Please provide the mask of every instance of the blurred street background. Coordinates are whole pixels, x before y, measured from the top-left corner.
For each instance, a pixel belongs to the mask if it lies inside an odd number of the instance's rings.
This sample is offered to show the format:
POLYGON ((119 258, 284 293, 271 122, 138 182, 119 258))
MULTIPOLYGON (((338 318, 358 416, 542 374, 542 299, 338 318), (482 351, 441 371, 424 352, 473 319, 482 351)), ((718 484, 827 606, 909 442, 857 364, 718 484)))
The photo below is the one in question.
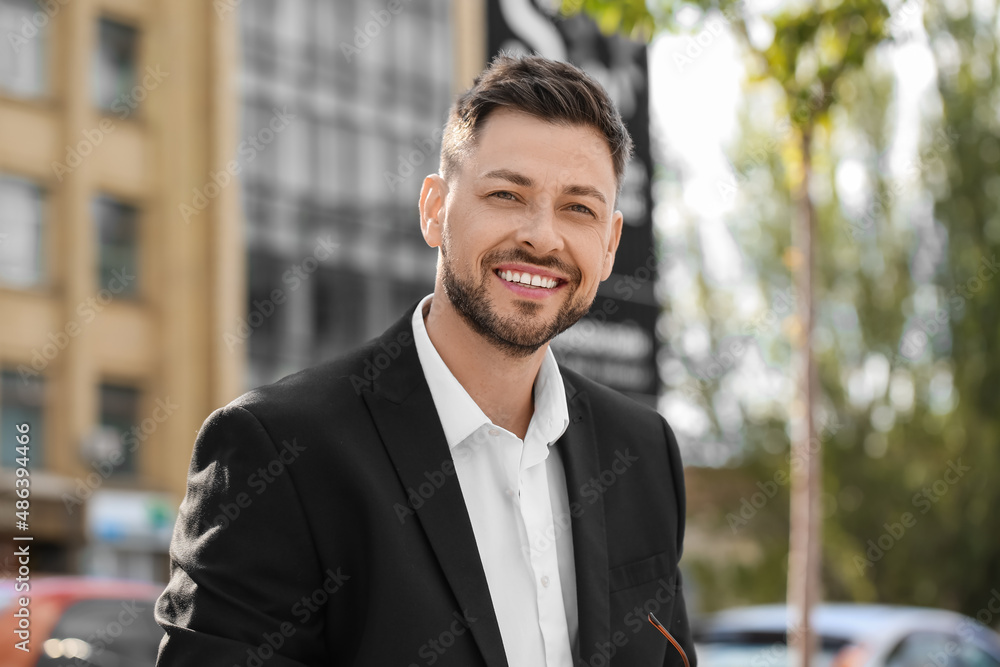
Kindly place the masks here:
MULTIPOLYGON (((17 468, 30 469, 31 573, 103 576, 162 583, 168 578, 168 544, 197 430, 209 413, 249 389, 345 352, 380 332, 433 287, 436 254, 420 238, 417 199, 423 176, 436 171, 443 123, 452 100, 501 48, 572 61, 601 81, 618 105, 638 146, 619 205, 627 222, 613 275, 602 286, 590 315, 552 343, 562 363, 659 409, 677 433, 686 465, 688 517, 683 569, 693 614, 785 600, 789 549, 789 480, 796 395, 795 339, 802 332, 792 274, 804 260, 794 247, 792 224, 803 191, 815 211, 814 350, 818 368, 816 448, 823 460, 821 600, 940 607, 1000 629, 1000 69, 997 0, 833 1, 817 5, 779 0, 678 4, 649 0, 0 0, 0 576, 16 578, 17 468), (852 65, 830 77, 830 52, 846 53, 852 65), (20 423, 30 423, 30 456, 17 450, 20 423), (810 12, 819 17, 810 29, 794 18, 810 12), (852 51, 863 35, 875 35, 869 49, 852 51), (812 153, 798 150, 806 127, 812 153)), ((1000 665, 985 656, 947 664, 1000 665)))

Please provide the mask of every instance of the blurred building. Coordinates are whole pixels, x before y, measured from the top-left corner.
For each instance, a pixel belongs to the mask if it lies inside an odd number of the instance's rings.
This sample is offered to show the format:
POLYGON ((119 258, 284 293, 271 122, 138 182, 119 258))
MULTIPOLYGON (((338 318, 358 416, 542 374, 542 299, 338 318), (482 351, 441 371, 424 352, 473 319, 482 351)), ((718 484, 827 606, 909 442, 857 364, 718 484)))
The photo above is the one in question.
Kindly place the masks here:
POLYGON ((240 231, 237 187, 209 186, 209 175, 233 155, 238 109, 234 93, 237 25, 202 0, 84 0, 62 1, 0 0, 0 317, 0 575, 11 574, 11 532, 31 536, 32 572, 83 572, 163 579, 172 516, 184 490, 184 477, 195 432, 211 409, 230 400, 242 389, 242 357, 225 349, 223 327, 242 312, 244 263, 240 231), (28 530, 15 528, 15 471, 19 466, 15 425, 30 424, 28 530))
POLYGON ((442 127, 455 92, 468 87, 485 63, 485 8, 481 1, 419 0, 281 0, 245 0, 239 4, 243 66, 241 74, 244 175, 243 192, 247 229, 248 277, 247 314, 228 331, 227 344, 248 353, 247 388, 265 383, 342 353, 381 332, 417 300, 433 290, 436 253, 425 245, 420 232, 417 202, 424 175, 437 171, 442 127))

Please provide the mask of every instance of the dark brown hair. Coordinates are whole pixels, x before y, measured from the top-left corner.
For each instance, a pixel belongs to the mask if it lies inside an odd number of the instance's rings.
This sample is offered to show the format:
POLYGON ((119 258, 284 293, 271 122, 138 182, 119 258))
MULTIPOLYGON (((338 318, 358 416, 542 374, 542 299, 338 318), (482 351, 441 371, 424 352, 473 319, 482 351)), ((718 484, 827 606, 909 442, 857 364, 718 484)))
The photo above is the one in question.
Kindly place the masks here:
POLYGON ((617 191, 621 192, 626 164, 632 156, 633 143, 617 109, 602 86, 582 70, 571 64, 535 56, 517 56, 501 52, 475 80, 473 87, 460 96, 451 109, 442 140, 440 173, 446 178, 458 167, 463 156, 477 141, 479 128, 491 112, 499 108, 523 112, 549 122, 593 127, 605 138, 613 162, 617 191))

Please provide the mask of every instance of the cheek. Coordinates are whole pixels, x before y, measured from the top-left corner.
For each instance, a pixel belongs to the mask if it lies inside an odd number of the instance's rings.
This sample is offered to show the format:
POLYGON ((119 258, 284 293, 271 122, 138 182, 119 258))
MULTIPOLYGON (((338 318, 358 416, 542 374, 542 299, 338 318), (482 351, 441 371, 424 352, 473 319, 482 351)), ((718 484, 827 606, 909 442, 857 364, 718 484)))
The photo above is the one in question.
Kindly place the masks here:
POLYGON ((448 230, 453 242, 475 252, 482 252, 501 241, 507 228, 502 219, 497 219, 495 212, 481 206, 459 208, 451 212, 447 219, 448 223, 448 230))
POLYGON ((603 277, 603 273, 606 267, 608 240, 600 230, 590 229, 578 239, 578 251, 577 255, 578 267, 583 273, 585 282, 593 281, 598 283, 603 277))

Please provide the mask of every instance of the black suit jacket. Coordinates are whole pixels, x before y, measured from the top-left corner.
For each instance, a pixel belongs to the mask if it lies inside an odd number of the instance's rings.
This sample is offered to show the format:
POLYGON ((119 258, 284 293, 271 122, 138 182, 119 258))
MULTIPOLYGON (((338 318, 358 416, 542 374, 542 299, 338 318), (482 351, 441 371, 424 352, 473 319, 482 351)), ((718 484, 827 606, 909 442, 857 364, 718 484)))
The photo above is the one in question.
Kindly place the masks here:
MULTIPOLYGON (((157 660, 158 667, 299 667, 303 665, 503 667, 508 664, 476 542, 450 452, 413 343, 410 311, 384 334, 350 356, 312 368, 250 392, 208 417, 198 436, 171 546, 171 579, 156 608, 156 618, 166 632, 157 660)), ((693 666, 695 662, 677 565, 681 553, 685 511, 683 473, 675 437, 657 412, 566 369, 562 369, 571 423, 557 445, 566 470, 578 593, 580 665, 636 667, 682 664, 678 654, 645 618, 651 610, 685 648, 693 666)))

